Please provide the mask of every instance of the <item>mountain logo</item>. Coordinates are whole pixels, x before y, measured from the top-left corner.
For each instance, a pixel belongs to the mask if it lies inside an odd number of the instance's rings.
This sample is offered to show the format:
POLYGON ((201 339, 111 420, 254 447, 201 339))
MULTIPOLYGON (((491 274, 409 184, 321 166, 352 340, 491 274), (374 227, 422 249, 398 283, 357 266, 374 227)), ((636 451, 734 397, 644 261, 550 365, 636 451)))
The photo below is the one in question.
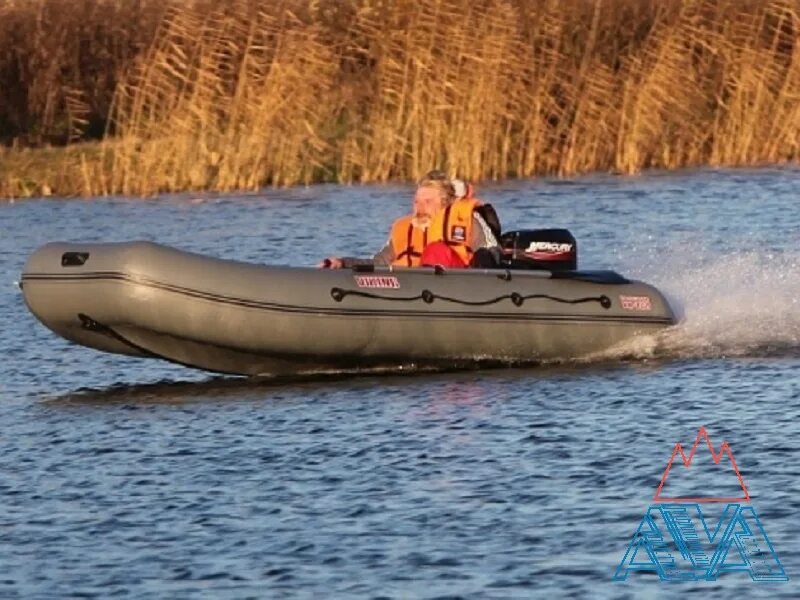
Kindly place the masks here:
POLYGON ((693 445, 687 457, 680 442, 676 443, 668 461, 653 499, 654 502, 750 502, 750 496, 732 452, 727 442, 723 442, 718 452, 715 452, 711 441, 705 428, 701 426, 698 431, 693 445), (676 456, 680 455, 684 468, 689 469, 702 440, 705 440, 709 452, 713 460, 714 465, 721 465, 723 457, 727 457, 743 493, 742 497, 685 497, 681 496, 669 497, 662 496, 662 491, 675 461, 676 456))
POLYGON ((700 427, 687 457, 680 442, 675 444, 653 498, 654 503, 649 506, 639 524, 613 576, 614 581, 625 581, 631 573, 654 573, 663 581, 713 581, 722 575, 732 573, 747 573, 755 582, 787 582, 788 577, 755 509, 750 503, 751 499, 730 447, 725 440, 716 452, 705 427, 700 427), (676 458, 680 456, 685 469, 690 469, 704 440, 714 466, 722 468, 715 475, 729 472, 735 476, 742 493, 741 497, 702 496, 667 496, 662 494, 676 458), (700 503, 727 504, 719 516, 715 527, 709 523, 709 515, 703 513, 700 503))

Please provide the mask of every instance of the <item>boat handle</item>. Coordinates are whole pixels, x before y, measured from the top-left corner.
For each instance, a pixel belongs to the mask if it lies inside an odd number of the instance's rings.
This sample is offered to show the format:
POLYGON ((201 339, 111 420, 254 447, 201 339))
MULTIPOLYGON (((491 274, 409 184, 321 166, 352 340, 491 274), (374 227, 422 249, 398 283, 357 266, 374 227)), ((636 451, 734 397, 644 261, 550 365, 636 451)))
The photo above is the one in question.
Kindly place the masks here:
POLYGON ((91 254, 87 252, 65 252, 61 258, 61 266, 66 267, 83 266, 91 254))

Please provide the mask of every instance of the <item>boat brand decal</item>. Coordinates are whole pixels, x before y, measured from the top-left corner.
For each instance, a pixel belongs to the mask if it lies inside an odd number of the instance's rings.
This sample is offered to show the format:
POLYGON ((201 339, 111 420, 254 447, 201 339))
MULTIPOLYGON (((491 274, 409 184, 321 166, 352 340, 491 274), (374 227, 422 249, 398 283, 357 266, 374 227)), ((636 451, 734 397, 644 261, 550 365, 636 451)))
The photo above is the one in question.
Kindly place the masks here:
POLYGON ((568 260, 572 255, 574 246, 570 243, 561 243, 542 241, 532 241, 524 252, 527 255, 536 260, 568 260))
POLYGON ((552 253, 567 253, 572 252, 574 246, 570 243, 561 243, 542 241, 532 241, 529 245, 525 252, 535 253, 539 252, 552 253))
MULTIPOLYGON (((716 452, 705 428, 700 427, 688 457, 680 443, 676 443, 653 499, 638 526, 613 577, 614 581, 625 581, 632 572, 656 573, 662 582, 714 581, 727 574, 746 573, 756 582, 785 582, 789 579, 754 507, 729 445, 725 441, 716 452), (692 492, 688 494, 662 493, 676 457, 680 456, 684 469, 674 478, 683 483, 702 440, 711 456, 700 453, 698 465, 705 475, 728 478, 731 489, 735 486, 740 492, 706 496, 692 492), (719 510, 714 511, 712 505, 704 504, 705 515, 701 507, 701 503, 718 503, 719 510), (713 511, 719 515, 716 525, 710 521, 713 511)), ((692 481, 699 482, 696 475, 690 475, 692 481)))
POLYGON ((650 297, 646 296, 632 296, 620 295, 619 297, 621 306, 624 310, 644 312, 652 311, 652 303, 650 297))
POLYGON ((400 285, 398 279, 393 276, 358 275, 360 276, 355 276, 356 285, 361 288, 399 289, 400 285))
POLYGON ((453 226, 451 229, 451 239, 454 241, 459 241, 463 242, 466 241, 466 228, 462 226, 453 226))

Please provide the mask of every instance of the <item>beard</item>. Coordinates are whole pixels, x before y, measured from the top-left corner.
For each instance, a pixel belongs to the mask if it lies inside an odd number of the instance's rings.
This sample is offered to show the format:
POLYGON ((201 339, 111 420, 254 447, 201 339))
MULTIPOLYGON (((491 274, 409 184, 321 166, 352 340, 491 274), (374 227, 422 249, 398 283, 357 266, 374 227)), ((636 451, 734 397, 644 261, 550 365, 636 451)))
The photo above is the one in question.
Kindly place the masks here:
POLYGON ((417 213, 412 217, 412 225, 416 228, 425 229, 430 225, 431 221, 431 217, 428 215, 417 213))

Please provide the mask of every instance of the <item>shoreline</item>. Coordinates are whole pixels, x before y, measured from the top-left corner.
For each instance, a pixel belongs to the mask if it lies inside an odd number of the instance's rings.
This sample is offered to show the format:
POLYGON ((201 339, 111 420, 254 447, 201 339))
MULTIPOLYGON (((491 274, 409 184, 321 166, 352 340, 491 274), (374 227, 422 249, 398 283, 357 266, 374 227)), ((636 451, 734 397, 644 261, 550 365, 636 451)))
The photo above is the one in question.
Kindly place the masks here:
MULTIPOLYGON (((299 181, 277 185, 268 182, 255 188, 226 189, 217 187, 166 189, 147 194, 124 193, 120 190, 107 191, 109 172, 103 173, 104 163, 108 163, 106 141, 76 143, 70 146, 14 149, 0 147, 0 201, 13 203, 20 200, 54 199, 61 200, 82 200, 123 196, 145 200, 151 200, 160 196, 176 194, 228 194, 255 193, 266 188, 283 189, 299 186, 335 185, 411 184, 417 177, 344 181, 321 179, 305 182, 299 181)), ((738 164, 694 164, 668 168, 662 166, 647 168, 632 173, 613 169, 600 169, 577 171, 568 173, 544 172, 521 176, 509 175, 494 179, 510 181, 539 178, 566 179, 596 175, 607 175, 631 178, 656 172, 673 173, 710 169, 764 169, 800 166, 800 160, 756 161, 738 164)), ((475 179, 480 184, 493 178, 475 179)))

